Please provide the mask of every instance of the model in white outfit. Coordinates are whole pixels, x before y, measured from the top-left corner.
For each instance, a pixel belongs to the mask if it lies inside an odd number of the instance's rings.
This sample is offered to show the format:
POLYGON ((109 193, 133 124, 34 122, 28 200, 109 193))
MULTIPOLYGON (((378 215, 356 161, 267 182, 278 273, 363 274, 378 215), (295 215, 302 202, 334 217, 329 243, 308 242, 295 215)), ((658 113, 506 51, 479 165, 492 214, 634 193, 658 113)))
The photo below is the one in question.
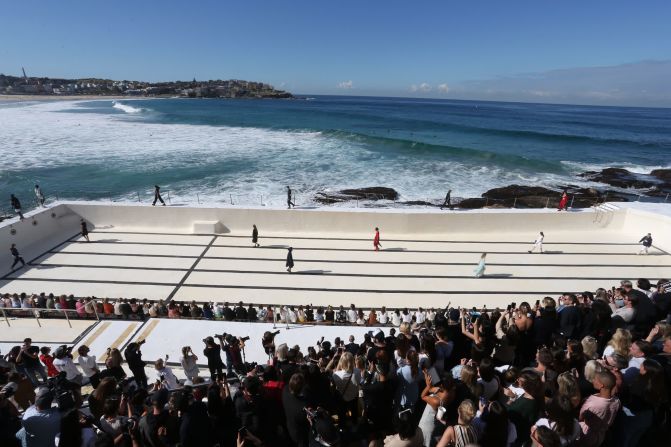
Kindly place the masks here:
POLYGON ((532 253, 538 248, 541 254, 542 252, 543 254, 543 247, 544 233, 540 232, 539 236, 537 237, 531 250, 528 251, 528 253, 532 253))

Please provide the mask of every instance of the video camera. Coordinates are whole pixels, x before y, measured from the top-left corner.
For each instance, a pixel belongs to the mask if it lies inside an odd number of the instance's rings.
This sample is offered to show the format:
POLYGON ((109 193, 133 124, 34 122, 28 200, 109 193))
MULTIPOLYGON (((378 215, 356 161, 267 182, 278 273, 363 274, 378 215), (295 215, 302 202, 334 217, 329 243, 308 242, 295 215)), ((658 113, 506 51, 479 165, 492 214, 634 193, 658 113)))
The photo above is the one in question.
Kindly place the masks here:
POLYGON ((251 338, 249 336, 243 337, 236 337, 231 334, 227 333, 224 333, 220 334, 214 334, 214 337, 225 341, 229 344, 235 344, 247 341, 251 338))

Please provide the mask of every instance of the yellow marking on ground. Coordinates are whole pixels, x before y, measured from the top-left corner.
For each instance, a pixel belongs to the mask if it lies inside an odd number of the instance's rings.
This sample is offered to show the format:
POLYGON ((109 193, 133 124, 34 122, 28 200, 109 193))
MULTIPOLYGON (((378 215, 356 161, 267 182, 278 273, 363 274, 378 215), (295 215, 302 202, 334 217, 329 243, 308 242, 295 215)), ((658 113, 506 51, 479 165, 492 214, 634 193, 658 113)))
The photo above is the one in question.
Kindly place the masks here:
POLYGON ((147 325, 137 339, 138 341, 145 340, 155 328, 159 323, 161 321, 158 319, 154 319, 147 325))
MULTIPOLYGON (((123 332, 110 346, 112 348, 118 348, 135 329, 137 328, 138 324, 134 322, 133 324, 129 324, 127 328, 123 332)), ((104 363, 107 357, 107 352, 101 356, 99 361, 104 363)))
MULTIPOLYGON (((99 325, 99 326, 82 344, 90 347, 93 342, 110 326, 111 322, 105 322, 99 325)), ((79 355, 75 350, 73 353, 73 360, 76 360, 79 355)))

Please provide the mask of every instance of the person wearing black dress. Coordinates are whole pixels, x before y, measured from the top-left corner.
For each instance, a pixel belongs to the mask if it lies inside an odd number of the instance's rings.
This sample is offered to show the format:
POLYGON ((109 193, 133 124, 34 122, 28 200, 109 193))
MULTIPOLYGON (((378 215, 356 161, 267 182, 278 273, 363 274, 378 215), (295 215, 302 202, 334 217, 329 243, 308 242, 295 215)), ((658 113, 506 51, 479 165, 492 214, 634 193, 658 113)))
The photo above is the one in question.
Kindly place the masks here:
POLYGON ((289 246, 286 261, 287 272, 291 273, 291 271, 294 266, 294 262, 292 254, 292 247, 290 247, 289 246))
POLYGON ((11 206, 17 215, 19 216, 20 220, 24 220, 24 217, 22 213, 22 209, 21 204, 17 197, 13 194, 12 193, 10 198, 11 206))
POLYGON ((258 243, 258 230, 255 224, 253 225, 252 238, 252 243, 253 243, 255 248, 260 246, 258 243))
POLYGON ((13 257, 14 257, 14 261, 11 268, 13 269, 16 265, 17 263, 21 262, 23 267, 24 265, 25 267, 25 262, 21 256, 15 244, 11 244, 10 251, 13 257))
POLYGON ((292 191, 288 185, 287 187, 287 201, 288 209, 291 209, 292 206, 295 207, 295 204, 292 199, 294 199, 292 196, 292 191))
POLYGON ((90 242, 89 235, 88 237, 89 232, 88 230, 86 221, 82 219, 81 222, 81 236, 85 238, 87 242, 90 242))

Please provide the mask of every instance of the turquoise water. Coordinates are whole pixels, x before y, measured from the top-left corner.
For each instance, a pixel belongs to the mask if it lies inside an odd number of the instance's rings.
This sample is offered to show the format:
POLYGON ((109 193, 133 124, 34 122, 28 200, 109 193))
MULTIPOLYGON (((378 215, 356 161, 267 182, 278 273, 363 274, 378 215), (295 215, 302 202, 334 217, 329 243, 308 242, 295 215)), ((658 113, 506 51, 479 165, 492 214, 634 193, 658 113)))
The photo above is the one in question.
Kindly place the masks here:
POLYGON ((671 149, 671 109, 628 108, 379 98, 318 97, 307 100, 189 100, 177 99, 59 102, 14 104, 0 104, 0 151, 4 165, 0 175, 0 197, 9 197, 10 191, 30 202, 34 183, 40 183, 46 195, 77 199, 147 200, 153 184, 159 183, 177 203, 222 203, 283 205, 286 184, 296 190, 301 204, 311 204, 315 192, 353 187, 386 186, 399 190, 403 200, 439 200, 449 188, 455 197, 477 196, 491 188, 513 183, 554 187, 568 183, 590 185, 575 175, 581 171, 619 165, 640 173, 667 166, 671 149))

